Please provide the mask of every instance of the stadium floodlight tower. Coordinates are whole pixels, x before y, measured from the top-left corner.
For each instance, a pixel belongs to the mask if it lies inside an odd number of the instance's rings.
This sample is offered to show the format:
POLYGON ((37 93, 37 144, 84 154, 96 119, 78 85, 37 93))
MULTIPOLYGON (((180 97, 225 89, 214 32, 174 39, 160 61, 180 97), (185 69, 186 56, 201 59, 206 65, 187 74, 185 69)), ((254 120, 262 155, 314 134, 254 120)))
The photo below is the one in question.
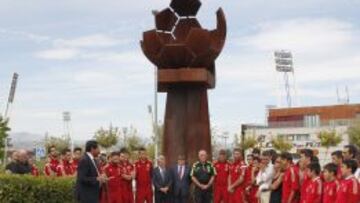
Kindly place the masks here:
POLYGON ((64 133, 64 138, 70 141, 71 149, 72 153, 73 152, 74 146, 74 141, 71 136, 71 113, 68 111, 64 111, 63 113, 63 117, 64 133))
POLYGON ((295 79, 294 69, 293 62, 293 57, 291 52, 289 51, 284 50, 274 51, 275 63, 276 71, 283 75, 284 84, 285 88, 285 92, 287 105, 288 107, 292 107, 293 105, 292 91, 293 89, 293 94, 296 94, 295 79), (290 85, 290 75, 292 75, 293 82, 293 86, 290 85))

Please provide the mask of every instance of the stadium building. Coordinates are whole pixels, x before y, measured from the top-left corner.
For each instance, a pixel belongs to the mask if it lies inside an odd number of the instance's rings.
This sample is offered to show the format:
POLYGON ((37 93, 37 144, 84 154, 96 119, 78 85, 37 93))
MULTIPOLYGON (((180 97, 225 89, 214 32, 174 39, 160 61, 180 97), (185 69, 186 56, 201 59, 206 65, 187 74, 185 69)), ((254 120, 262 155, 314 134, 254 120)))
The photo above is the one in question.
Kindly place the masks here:
POLYGON ((283 108, 269 108, 267 114, 267 125, 262 125, 242 124, 242 140, 246 139, 246 137, 252 136, 258 140, 259 147, 264 148, 272 148, 271 140, 279 136, 293 143, 293 147, 292 152, 296 152, 298 149, 305 148, 310 148, 317 152, 322 163, 330 160, 330 156, 328 153, 325 157, 326 152, 325 148, 321 147, 318 136, 321 131, 333 131, 342 136, 342 142, 336 147, 331 147, 329 151, 333 151, 338 149, 342 149, 344 145, 348 144, 349 140, 347 132, 349 127, 357 121, 360 121, 360 104, 345 104, 341 105, 321 106, 305 107, 283 108))

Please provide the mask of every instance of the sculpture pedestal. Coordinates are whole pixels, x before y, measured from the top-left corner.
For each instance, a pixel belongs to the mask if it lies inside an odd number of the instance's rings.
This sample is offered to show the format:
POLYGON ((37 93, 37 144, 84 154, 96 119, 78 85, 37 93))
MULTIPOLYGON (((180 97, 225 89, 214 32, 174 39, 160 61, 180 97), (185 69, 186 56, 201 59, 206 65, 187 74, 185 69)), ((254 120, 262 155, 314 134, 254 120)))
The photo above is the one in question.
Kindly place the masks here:
POLYGON ((166 109, 164 123, 163 152, 167 158, 168 164, 172 164, 176 163, 178 155, 185 155, 188 162, 191 164, 198 159, 197 156, 199 150, 204 149, 211 155, 211 141, 208 103, 207 90, 211 83, 210 81, 214 82, 213 78, 206 69, 173 69, 166 73, 159 69, 159 88, 161 88, 167 92, 166 109), (171 85, 168 85, 169 78, 172 78, 171 85), (186 78, 186 83, 181 81, 182 78, 186 78), (185 77, 181 77, 182 73, 188 75, 185 77), (165 77, 167 81, 163 81, 165 77), (190 82, 188 78, 192 79, 190 82))

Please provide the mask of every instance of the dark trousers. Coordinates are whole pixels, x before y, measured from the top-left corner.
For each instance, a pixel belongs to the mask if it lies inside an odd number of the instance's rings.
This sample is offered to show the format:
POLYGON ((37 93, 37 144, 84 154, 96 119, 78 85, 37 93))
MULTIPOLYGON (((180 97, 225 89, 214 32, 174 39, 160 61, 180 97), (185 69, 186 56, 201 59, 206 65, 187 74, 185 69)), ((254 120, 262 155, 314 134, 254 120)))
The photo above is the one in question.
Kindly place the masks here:
POLYGON ((173 203, 188 203, 189 201, 189 197, 187 196, 174 196, 173 199, 173 203))
POLYGON ((171 201, 170 195, 168 194, 167 194, 160 192, 155 192, 155 203, 170 203, 171 201))
POLYGON ((194 199, 195 203, 211 203, 212 201, 212 191, 211 189, 205 190, 201 190, 200 188, 196 187, 194 193, 194 199))
POLYGON ((179 189, 175 192, 172 195, 172 202, 175 203, 187 203, 191 202, 189 200, 189 191, 182 191, 185 189, 181 188, 179 189))

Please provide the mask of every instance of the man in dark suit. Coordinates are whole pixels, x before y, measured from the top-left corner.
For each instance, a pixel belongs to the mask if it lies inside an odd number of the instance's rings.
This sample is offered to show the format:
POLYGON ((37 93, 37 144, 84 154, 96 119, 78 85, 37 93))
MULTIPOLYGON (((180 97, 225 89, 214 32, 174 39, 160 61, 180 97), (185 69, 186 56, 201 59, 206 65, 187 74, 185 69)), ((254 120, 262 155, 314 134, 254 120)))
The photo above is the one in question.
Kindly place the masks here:
POLYGON ((171 199, 170 191, 172 183, 171 175, 169 170, 166 167, 166 161, 164 156, 160 155, 157 161, 158 165, 159 166, 155 168, 153 172, 152 181, 155 188, 155 202, 158 203, 170 203, 171 199))
POLYGON ((190 186, 191 182, 190 173, 191 169, 187 164, 186 166, 185 156, 181 155, 178 158, 178 162, 175 166, 171 168, 172 179, 173 184, 172 188, 173 188, 172 194, 173 192, 173 202, 176 203, 188 203, 190 190, 190 186))
POLYGON ((77 200, 81 203, 98 203, 99 201, 100 189, 101 185, 107 182, 106 176, 100 174, 95 158, 99 155, 100 151, 97 141, 91 140, 86 142, 86 152, 80 161, 77 170, 76 190, 76 194, 77 200))

